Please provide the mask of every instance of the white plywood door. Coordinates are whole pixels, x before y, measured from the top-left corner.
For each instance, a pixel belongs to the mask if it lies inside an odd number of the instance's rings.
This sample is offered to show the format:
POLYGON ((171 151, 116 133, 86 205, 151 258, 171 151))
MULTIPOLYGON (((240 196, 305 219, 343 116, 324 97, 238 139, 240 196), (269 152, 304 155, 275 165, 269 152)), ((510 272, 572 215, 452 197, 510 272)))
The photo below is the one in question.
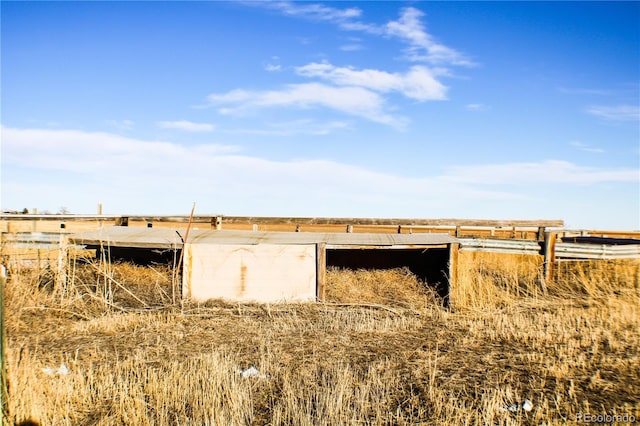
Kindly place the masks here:
POLYGON ((316 297, 316 252, 314 244, 304 245, 277 245, 273 244, 237 245, 202 244, 185 244, 185 251, 183 275, 183 295, 196 300, 223 299, 231 301, 258 302, 289 302, 314 301, 316 297))

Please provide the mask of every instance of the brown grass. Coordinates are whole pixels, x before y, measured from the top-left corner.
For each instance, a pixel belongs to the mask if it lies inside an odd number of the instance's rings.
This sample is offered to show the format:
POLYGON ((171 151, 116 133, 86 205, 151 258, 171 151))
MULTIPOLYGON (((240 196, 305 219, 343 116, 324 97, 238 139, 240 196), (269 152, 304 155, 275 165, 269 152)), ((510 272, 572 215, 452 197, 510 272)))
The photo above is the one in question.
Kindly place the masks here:
POLYGON ((429 288, 404 269, 385 271, 330 270, 327 276, 329 304, 259 305, 212 301, 205 304, 174 301, 170 268, 144 268, 126 264, 89 264, 72 269, 66 286, 56 286, 55 273, 28 268, 13 270, 6 286, 5 314, 11 421, 18 422, 31 418, 43 425, 186 425, 505 424, 562 424, 575 421, 577 414, 640 416, 640 306, 639 265, 638 261, 582 262, 564 266, 544 292, 540 285, 540 261, 537 257, 460 253, 459 285, 452 292, 453 310, 441 309, 429 288), (533 411, 508 412, 500 407, 528 399, 534 403, 533 411), (242 378, 238 371, 254 366, 269 378, 242 378), (70 370, 68 375, 46 375, 42 369, 64 365, 70 370))

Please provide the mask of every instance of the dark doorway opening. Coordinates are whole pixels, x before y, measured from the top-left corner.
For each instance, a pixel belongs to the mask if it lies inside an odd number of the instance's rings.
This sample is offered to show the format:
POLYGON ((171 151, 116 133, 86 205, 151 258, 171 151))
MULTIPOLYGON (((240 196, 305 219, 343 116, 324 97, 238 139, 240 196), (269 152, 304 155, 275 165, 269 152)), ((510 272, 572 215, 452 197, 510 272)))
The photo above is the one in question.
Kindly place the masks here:
POLYGON ((155 264, 161 264, 168 265, 177 264, 181 254, 181 249, 158 249, 113 246, 109 247, 91 246, 87 246, 87 249, 96 249, 96 258, 100 258, 104 254, 105 258, 114 261, 121 261, 130 262, 137 265, 143 266, 147 266, 155 264))
POLYGON ((445 307, 449 306, 450 285, 448 276, 449 266, 449 248, 433 247, 435 248, 403 249, 389 249, 351 248, 326 249, 326 266, 350 269, 389 269, 406 267, 420 280, 425 282, 436 291, 445 307))

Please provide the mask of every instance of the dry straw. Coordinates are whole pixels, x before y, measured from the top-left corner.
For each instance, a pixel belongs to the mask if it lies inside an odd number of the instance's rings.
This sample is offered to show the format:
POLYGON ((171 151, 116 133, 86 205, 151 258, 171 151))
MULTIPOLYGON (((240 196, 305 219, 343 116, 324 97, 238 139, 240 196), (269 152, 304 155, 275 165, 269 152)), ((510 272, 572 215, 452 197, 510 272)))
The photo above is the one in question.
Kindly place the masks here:
POLYGON ((328 304, 260 305, 213 301, 203 304, 174 302, 171 291, 174 269, 166 266, 143 267, 104 260, 77 262, 62 289, 56 286, 56 277, 41 268, 12 268, 6 287, 5 318, 7 337, 7 366, 10 394, 8 407, 11 423, 30 419, 42 425, 176 425, 217 425, 474 424, 562 424, 573 421, 580 415, 632 415, 640 419, 640 302, 638 261, 584 262, 562 265, 555 280, 547 284, 546 295, 539 286, 541 260, 535 257, 461 253, 458 284, 452 291, 452 310, 443 310, 430 288, 405 269, 378 271, 329 269, 327 279, 328 304), (44 375, 43 368, 56 369, 63 364, 69 371, 68 375, 44 375), (239 372, 254 366, 262 375, 244 379, 239 372), (533 404, 531 410, 503 410, 528 400, 533 404))

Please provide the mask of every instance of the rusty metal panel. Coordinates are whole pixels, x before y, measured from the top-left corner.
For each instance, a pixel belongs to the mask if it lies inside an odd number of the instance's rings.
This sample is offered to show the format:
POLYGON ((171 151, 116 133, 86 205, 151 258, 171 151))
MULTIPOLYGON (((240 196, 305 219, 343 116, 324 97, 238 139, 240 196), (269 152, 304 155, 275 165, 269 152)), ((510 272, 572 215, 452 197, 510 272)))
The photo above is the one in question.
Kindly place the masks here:
POLYGON ((200 243, 192 244, 186 243, 185 248, 185 257, 183 279, 183 295, 195 300, 224 299, 230 301, 253 302, 300 302, 316 300, 316 246, 312 244, 304 245, 286 245, 264 244, 255 245, 235 244, 212 244, 200 243))

